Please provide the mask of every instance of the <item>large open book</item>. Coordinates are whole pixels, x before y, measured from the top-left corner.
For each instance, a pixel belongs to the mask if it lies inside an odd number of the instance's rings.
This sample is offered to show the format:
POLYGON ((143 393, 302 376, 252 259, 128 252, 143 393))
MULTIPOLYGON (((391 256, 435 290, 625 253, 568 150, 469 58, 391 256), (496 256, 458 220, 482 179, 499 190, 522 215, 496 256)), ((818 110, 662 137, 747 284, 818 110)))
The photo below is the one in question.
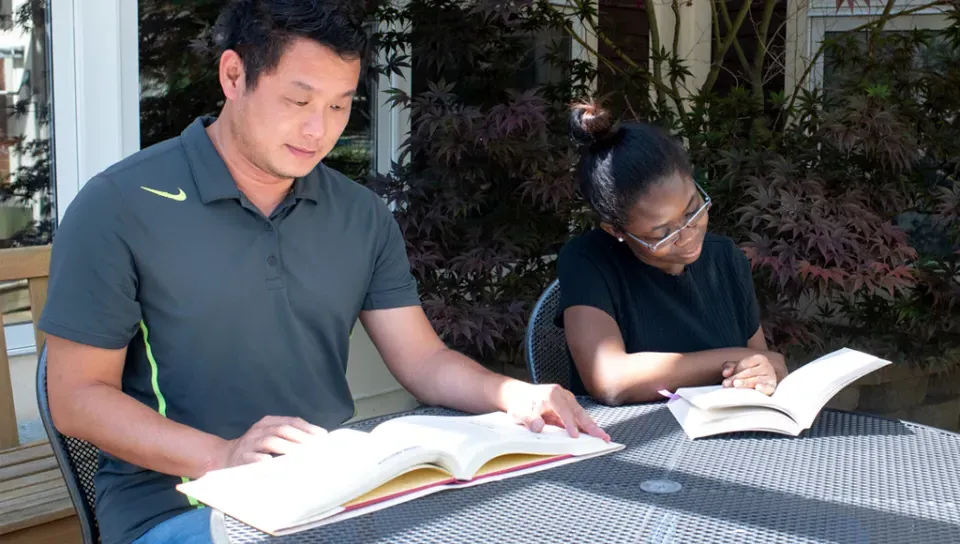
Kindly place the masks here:
POLYGON ((671 412, 691 439, 718 434, 745 431, 762 431, 796 436, 810 427, 825 404, 843 388, 861 377, 886 365, 890 362, 859 351, 843 348, 808 363, 790 374, 779 383, 775 392, 769 396, 754 390, 714 386, 679 388, 667 403, 671 412))
POLYGON ((368 433, 350 429, 338 429, 295 452, 254 463, 210 472, 198 479, 176 486, 182 493, 269 534, 282 535, 360 515, 446 489, 469 486, 526 474, 622 449, 623 445, 582 434, 574 440, 561 428, 549 425, 537 434, 518 424, 504 412, 475 416, 436 416, 414 415, 395 418, 380 424, 368 433))

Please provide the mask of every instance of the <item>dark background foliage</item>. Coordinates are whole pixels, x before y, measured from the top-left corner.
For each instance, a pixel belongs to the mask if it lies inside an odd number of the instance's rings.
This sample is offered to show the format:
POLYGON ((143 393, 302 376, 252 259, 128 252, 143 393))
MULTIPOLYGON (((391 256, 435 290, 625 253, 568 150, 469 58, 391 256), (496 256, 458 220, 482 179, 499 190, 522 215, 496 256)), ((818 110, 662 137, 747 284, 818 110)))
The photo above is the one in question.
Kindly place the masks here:
MULTIPOLYGON (((811 92, 802 80, 798 89, 783 88, 784 11, 779 0, 715 2, 713 60, 706 82, 687 93, 683 86, 691 71, 671 43, 660 43, 654 14, 625 1, 622 9, 598 13, 592 2, 574 1, 575 9, 560 11, 547 0, 410 0, 404 3, 370 2, 366 8, 379 25, 376 37, 379 57, 369 73, 409 73, 409 91, 391 92, 392 107, 407 109, 412 120, 400 160, 388 174, 372 174, 368 157, 345 145, 326 162, 379 192, 396 210, 427 313, 440 334, 452 346, 503 372, 522 373, 524 328, 536 298, 554 277, 554 256, 565 241, 594 221, 574 191, 571 170, 576 157, 566 130, 569 104, 594 92, 622 119, 640 119, 664 125, 687 142, 699 177, 716 202, 711 215, 712 229, 736 239, 753 262, 765 329, 772 344, 800 362, 813 353, 847 344, 898 360, 945 367, 960 362, 960 116, 960 3, 956 0, 935 1, 949 11, 951 24, 944 32, 881 32, 890 12, 853 32, 835 34, 817 54, 831 75, 828 87, 811 92), (597 65, 570 57, 570 46, 591 48, 573 29, 577 24, 598 35, 597 65), (628 7, 641 14, 638 20, 620 16, 628 7)), ((215 114, 222 104, 209 32, 223 0, 140 0, 141 138, 143 147, 175 135, 196 115, 215 114)), ((14 172, 0 197, 9 201, 51 191, 49 140, 17 143, 38 160, 30 168, 14 172)), ((31 224, 11 244, 49 242, 52 223, 31 224)), ((43 0, 35 0, 18 15, 23 26, 42 21, 43 0)), ((363 122, 360 107, 351 123, 363 122)))
MULTIPOLYGON (((525 320, 542 289, 555 277, 552 260, 563 242, 592 223, 574 191, 570 171, 574 158, 566 127, 567 105, 587 94, 592 81, 620 117, 665 125, 688 143, 700 179, 716 200, 711 228, 738 241, 754 265, 765 330, 774 347, 801 361, 818 352, 846 345, 902 361, 941 366, 960 363, 959 158, 960 21, 956 2, 941 2, 951 12, 951 27, 944 32, 882 32, 883 17, 859 30, 830 39, 821 52, 833 76, 827 89, 783 89, 783 74, 770 76, 774 58, 783 54, 783 38, 761 20, 751 29, 725 26, 747 44, 762 34, 769 46, 732 56, 724 32, 714 36, 729 48, 717 51, 708 82, 685 97, 678 83, 691 72, 667 44, 653 47, 654 71, 607 39, 589 2, 581 2, 579 12, 562 14, 545 2, 476 2, 468 4, 441 0, 413 0, 401 8, 381 6, 380 17, 403 31, 383 33, 386 71, 405 64, 413 50, 414 93, 395 93, 395 106, 408 108, 416 122, 404 148, 410 162, 368 182, 396 206, 430 318, 449 343, 495 367, 519 368, 525 320), (599 68, 553 55, 546 60, 568 75, 559 83, 523 87, 514 75, 527 57, 512 45, 531 33, 569 32, 575 20, 598 33, 607 53, 600 52, 599 68)), ((716 17, 729 23, 733 16, 720 1, 716 17)))

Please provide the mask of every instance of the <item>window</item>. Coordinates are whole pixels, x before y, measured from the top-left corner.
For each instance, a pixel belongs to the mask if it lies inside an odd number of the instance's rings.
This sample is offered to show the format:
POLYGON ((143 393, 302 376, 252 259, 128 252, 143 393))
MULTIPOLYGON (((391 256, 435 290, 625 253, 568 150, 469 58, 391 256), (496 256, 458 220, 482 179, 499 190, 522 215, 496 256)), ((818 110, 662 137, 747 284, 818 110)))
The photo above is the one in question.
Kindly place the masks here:
MULTIPOLYGON (((353 100, 351 115, 348 123, 336 146, 324 160, 325 164, 343 173, 352 179, 358 180, 376 171, 377 129, 378 108, 375 101, 377 94, 377 86, 376 74, 366 70, 360 80, 358 91, 353 100)), ((376 29, 376 21, 371 21, 366 24, 368 34, 372 36, 376 29)))
MULTIPOLYGON (((826 39, 836 38, 871 21, 883 12, 884 2, 872 2, 869 8, 860 0, 856 1, 853 12, 846 5, 837 11, 834 0, 814 0, 809 11, 810 21, 810 51, 815 53, 826 39)), ((883 32, 887 34, 908 32, 915 29, 937 31, 947 27, 950 23, 941 8, 927 8, 908 15, 894 17, 885 24, 883 32)), ((838 71, 839 60, 823 54, 811 71, 810 84, 816 88, 829 83, 829 78, 841 77, 838 71)), ((894 9, 910 8, 920 4, 914 0, 899 0, 894 9)), ((927 51, 918 51, 918 62, 934 58, 935 49, 927 51)), ((864 40, 868 34, 864 33, 855 39, 864 40)), ((932 43, 936 45, 936 38, 932 43)))
MULTIPOLYGON (((913 66, 925 70, 936 70, 942 63, 947 62, 949 46, 945 36, 940 32, 932 31, 926 44, 919 44, 913 52, 913 66)), ((859 68, 837 56, 837 52, 832 48, 825 50, 821 82, 827 93, 848 74, 854 77, 859 68)), ((898 47, 898 38, 903 38, 903 43, 913 44, 909 31, 897 30, 884 30, 881 34, 882 39, 880 49, 876 54, 882 59, 888 59, 892 62, 896 61, 895 56, 903 53, 903 47, 898 47)), ((871 35, 867 32, 849 33, 845 32, 827 31, 824 35, 824 41, 832 40, 845 45, 848 39, 860 51, 864 51, 868 45, 867 41, 871 35)))
POLYGON ((53 231, 54 203, 51 155, 51 94, 48 75, 47 13, 45 0, 18 0, 10 4, 13 24, 0 31, 0 101, 4 114, 0 120, 0 248, 49 243, 53 231))

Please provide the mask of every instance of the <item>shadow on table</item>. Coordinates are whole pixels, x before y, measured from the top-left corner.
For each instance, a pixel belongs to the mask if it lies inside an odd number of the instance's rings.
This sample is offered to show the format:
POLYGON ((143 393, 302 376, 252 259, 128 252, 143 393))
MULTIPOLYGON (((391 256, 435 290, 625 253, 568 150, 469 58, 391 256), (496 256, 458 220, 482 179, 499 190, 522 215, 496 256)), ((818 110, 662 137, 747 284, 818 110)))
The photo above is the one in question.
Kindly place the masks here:
MULTIPOLYGON (((893 543, 960 542, 960 516, 956 524, 895 511, 906 508, 937 512, 943 517, 950 505, 934 502, 929 505, 917 505, 916 496, 900 499, 892 497, 883 501, 884 509, 842 503, 840 499, 826 500, 802 496, 794 493, 745 485, 684 473, 669 473, 669 479, 683 485, 677 493, 649 493, 639 488, 642 477, 626 484, 585 484, 558 473, 553 481, 574 488, 586 489, 599 496, 631 501, 639 508, 648 507, 644 536, 669 534, 691 536, 706 530, 704 517, 723 522, 711 524, 713 531, 729 530, 731 541, 736 533, 788 534, 805 542, 822 542, 850 544, 889 542, 893 543)), ((654 478, 664 475, 661 467, 630 464, 629 469, 654 478)), ((680 537, 676 542, 689 541, 680 537)), ((728 540, 712 538, 714 542, 728 540)))
POLYGON ((734 440, 748 438, 759 440, 799 440, 820 439, 828 437, 887 436, 911 436, 915 434, 909 426, 900 421, 876 417, 850 412, 826 411, 818 415, 811 428, 802 432, 797 437, 767 432, 742 432, 698 438, 699 441, 734 440))

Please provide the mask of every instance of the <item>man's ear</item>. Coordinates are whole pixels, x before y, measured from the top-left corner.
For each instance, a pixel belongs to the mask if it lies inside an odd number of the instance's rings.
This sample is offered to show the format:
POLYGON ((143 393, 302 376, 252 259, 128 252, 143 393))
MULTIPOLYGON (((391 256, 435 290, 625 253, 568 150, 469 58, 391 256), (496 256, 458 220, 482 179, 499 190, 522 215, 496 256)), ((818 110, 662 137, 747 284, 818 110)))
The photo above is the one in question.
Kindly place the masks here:
POLYGON ((605 222, 600 222, 600 228, 610 235, 622 242, 623 240, 623 234, 617 229, 610 224, 605 222))
POLYGON ((242 60, 236 52, 232 50, 227 50, 221 56, 219 66, 219 78, 222 90, 225 96, 228 100, 234 100, 240 96, 245 90, 245 68, 242 60))

